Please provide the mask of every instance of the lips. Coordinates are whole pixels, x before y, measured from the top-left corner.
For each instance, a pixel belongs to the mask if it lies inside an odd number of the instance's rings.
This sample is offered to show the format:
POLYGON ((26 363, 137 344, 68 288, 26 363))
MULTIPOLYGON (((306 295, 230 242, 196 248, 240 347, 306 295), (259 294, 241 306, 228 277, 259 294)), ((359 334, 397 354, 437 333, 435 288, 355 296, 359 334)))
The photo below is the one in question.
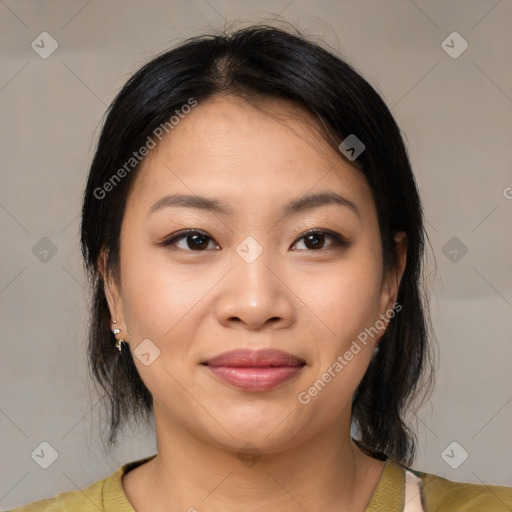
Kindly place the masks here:
POLYGON ((264 391, 272 389, 297 375, 306 364, 304 360, 293 355, 279 350, 271 349, 264 349, 259 351, 249 350, 237 350, 221 354, 208 360, 202 364, 217 377, 235 387, 252 391, 264 391))

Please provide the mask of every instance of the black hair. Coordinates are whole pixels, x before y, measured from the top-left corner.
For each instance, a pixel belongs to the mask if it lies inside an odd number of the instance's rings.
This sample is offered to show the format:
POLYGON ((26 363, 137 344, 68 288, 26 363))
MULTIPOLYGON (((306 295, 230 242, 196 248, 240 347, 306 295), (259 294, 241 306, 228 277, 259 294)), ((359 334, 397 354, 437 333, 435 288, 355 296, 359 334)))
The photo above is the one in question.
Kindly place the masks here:
POLYGON ((81 246, 88 278, 93 291, 88 344, 89 366, 109 415, 108 450, 115 444, 119 428, 129 418, 150 420, 153 402, 151 394, 140 378, 129 350, 118 351, 114 346, 110 313, 104 290, 104 278, 98 265, 101 252, 107 255, 107 272, 119 280, 120 231, 127 199, 140 164, 133 160, 133 154, 155 137, 155 132, 185 105, 228 94, 250 99, 267 98, 290 101, 308 111, 324 127, 326 140, 337 145, 352 134, 365 144, 365 149, 352 164, 364 175, 371 189, 377 210, 385 272, 397 267, 394 234, 403 230, 407 235, 407 259, 396 300, 403 308, 390 321, 379 347, 353 397, 352 419, 358 431, 358 444, 368 452, 409 464, 414 460, 416 436, 404 417, 422 389, 426 393, 433 381, 427 295, 422 287, 423 255, 426 235, 420 198, 401 133, 390 111, 374 88, 343 59, 300 34, 261 24, 226 33, 191 38, 147 63, 128 80, 108 109, 90 170, 83 200, 81 227, 81 246))

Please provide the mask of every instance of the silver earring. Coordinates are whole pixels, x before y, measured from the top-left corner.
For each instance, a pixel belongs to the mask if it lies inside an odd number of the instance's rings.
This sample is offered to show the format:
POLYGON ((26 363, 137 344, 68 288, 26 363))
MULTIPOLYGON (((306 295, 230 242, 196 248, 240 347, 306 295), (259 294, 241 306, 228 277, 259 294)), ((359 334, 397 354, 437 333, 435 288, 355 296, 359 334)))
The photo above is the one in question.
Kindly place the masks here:
MULTIPOLYGON (((115 339, 115 346, 119 351, 120 352, 122 351, 123 345, 127 345, 127 341, 126 343, 123 339, 117 340, 115 337, 115 336, 121 332, 121 329, 117 328, 113 330, 112 331, 115 339)), ((113 323, 117 323, 116 320, 113 320, 113 323)))

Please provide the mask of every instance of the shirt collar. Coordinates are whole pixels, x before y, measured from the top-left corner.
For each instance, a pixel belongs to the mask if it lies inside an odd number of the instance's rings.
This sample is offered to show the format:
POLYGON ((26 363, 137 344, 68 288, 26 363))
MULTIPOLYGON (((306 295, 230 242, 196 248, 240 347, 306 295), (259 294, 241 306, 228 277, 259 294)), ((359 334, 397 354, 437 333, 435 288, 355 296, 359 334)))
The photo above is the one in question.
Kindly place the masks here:
MULTIPOLYGON (((404 496, 405 474, 404 467, 388 458, 385 463, 384 469, 382 474, 371 498, 364 512, 402 512, 404 505, 404 496)), ((131 470, 155 458, 157 454, 128 463, 120 467, 111 475, 105 480, 105 484, 103 488, 103 503, 105 512, 115 512, 121 510, 124 512, 135 512, 124 491, 122 484, 122 476, 131 470)))

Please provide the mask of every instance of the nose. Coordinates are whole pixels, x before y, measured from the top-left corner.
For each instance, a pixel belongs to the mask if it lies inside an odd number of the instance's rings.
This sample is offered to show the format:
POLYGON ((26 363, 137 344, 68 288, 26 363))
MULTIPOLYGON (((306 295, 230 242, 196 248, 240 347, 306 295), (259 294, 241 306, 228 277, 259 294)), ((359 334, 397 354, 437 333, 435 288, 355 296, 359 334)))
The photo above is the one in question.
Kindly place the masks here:
POLYGON ((277 266, 271 255, 264 252, 251 263, 236 255, 234 259, 233 269, 225 276, 219 289, 219 296, 216 302, 216 315, 219 322, 226 327, 238 327, 254 331, 268 328, 273 329, 279 329, 289 327, 295 320, 296 311, 293 302, 294 295, 292 283, 286 282, 291 279, 278 264, 277 266))

